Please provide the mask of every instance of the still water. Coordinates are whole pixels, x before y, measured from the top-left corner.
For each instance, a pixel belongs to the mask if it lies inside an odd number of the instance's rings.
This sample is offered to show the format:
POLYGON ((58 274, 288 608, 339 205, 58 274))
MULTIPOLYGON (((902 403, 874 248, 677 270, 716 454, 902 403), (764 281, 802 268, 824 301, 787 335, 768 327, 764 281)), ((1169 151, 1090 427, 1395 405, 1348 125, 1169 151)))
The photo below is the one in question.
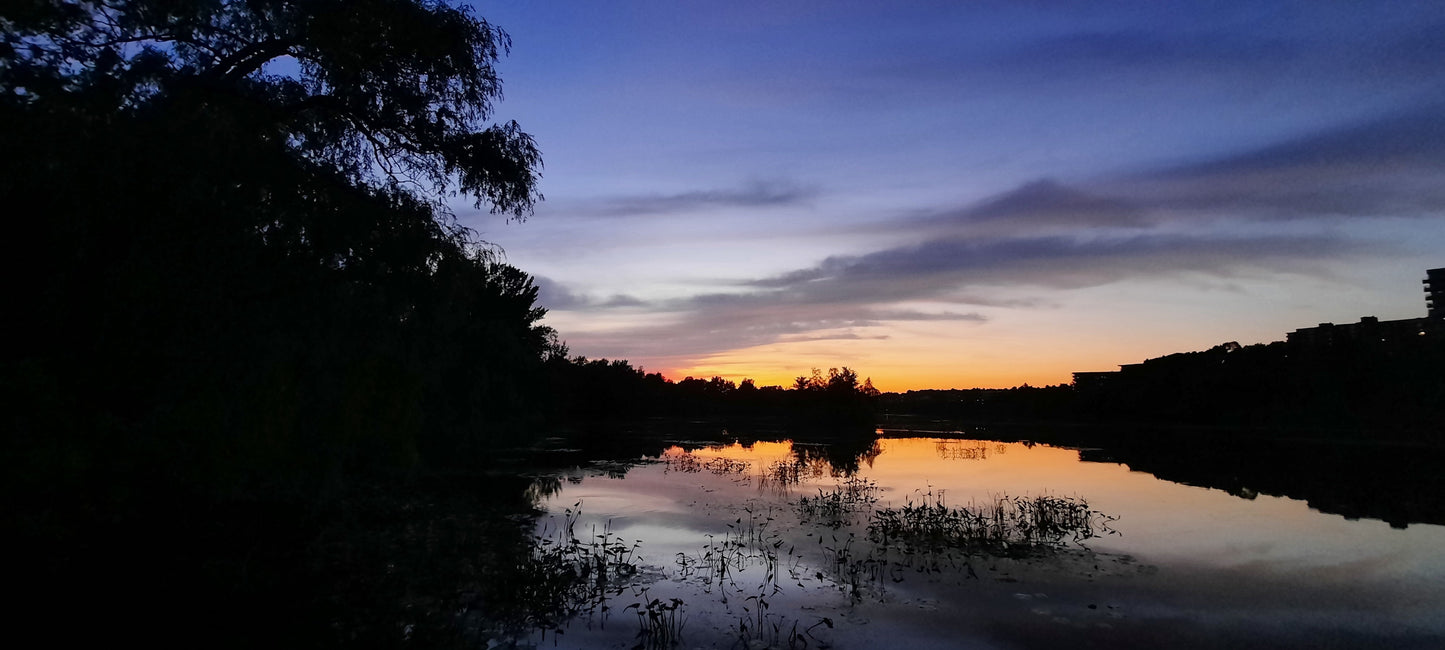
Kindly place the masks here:
POLYGON ((825 447, 778 442, 711 444, 681 442, 638 464, 590 464, 548 481, 537 535, 553 544, 615 549, 590 556, 616 567, 594 591, 595 599, 555 633, 535 635, 528 642, 545 647, 930 648, 1135 647, 1445 647, 1445 527, 1422 523, 1396 529, 1381 521, 1320 513, 1299 500, 1261 495, 1246 499, 1215 489, 1168 482, 1118 463, 1083 461, 1080 450, 1027 443, 916 437, 884 437, 870 448, 837 454, 825 447), (1032 540, 1004 535, 988 543, 890 538, 881 522, 927 503, 935 513, 981 512, 1001 526, 1033 526, 1043 514, 1064 526, 1032 540), (1063 507, 1019 519, 1017 507, 1063 507))

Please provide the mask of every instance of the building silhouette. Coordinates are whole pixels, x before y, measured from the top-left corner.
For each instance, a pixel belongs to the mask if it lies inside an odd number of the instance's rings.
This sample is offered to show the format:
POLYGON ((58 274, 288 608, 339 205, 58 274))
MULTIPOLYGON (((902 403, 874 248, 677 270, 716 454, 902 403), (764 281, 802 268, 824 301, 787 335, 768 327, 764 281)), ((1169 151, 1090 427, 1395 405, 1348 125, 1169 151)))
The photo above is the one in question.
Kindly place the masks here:
POLYGON ((1427 269, 1427 277, 1422 281, 1426 295, 1427 317, 1438 320, 1445 319, 1445 268, 1427 269))
POLYGON ((1321 323, 1317 327, 1299 329, 1287 334, 1287 341, 1293 349, 1311 350, 1328 348, 1341 345, 1362 345, 1396 347, 1417 342, 1425 338, 1442 335, 1442 326, 1445 322, 1445 267, 1426 270, 1427 277, 1423 281, 1426 297, 1427 317, 1382 321, 1373 316, 1362 317, 1358 323, 1343 324, 1321 323))
MULTIPOLYGON (((1355 323, 1337 324, 1328 322, 1286 333, 1286 343, 1292 354, 1308 355, 1346 348, 1375 351, 1384 354, 1402 353, 1420 345, 1445 338, 1445 268, 1428 269, 1423 281, 1427 313, 1425 317, 1383 321, 1374 316, 1365 316, 1355 323)), ((1100 391, 1115 385, 1121 374, 1125 377, 1140 373, 1145 365, 1158 365, 1180 354, 1148 360, 1144 363, 1120 365, 1120 371, 1088 372, 1073 372, 1074 387, 1087 391, 1100 391)), ((1227 353, 1239 349, 1237 342, 1221 345, 1221 352, 1227 353)))

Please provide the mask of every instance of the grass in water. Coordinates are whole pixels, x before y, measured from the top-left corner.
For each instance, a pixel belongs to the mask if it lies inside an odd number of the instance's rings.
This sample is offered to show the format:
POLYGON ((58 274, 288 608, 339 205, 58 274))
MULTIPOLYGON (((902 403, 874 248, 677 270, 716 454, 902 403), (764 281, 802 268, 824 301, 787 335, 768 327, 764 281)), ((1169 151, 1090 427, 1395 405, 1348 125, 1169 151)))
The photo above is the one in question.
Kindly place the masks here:
POLYGON ((692 453, 686 451, 679 454, 665 454, 662 459, 668 472, 695 473, 706 471, 719 476, 735 476, 744 474, 752 467, 749 461, 718 457, 702 460, 692 453))
POLYGON ((609 609, 608 600, 624 593, 638 569, 634 555, 641 542, 629 543, 611 532, 609 521, 599 533, 594 526, 584 539, 577 536, 576 525, 581 513, 581 501, 565 511, 557 530, 536 537, 531 555, 520 560, 507 577, 515 586, 508 608, 521 614, 507 622, 512 634, 523 633, 530 629, 562 634, 562 625, 585 615, 590 626, 598 614, 597 624, 604 626, 609 609))
POLYGON ((795 506, 803 523, 820 523, 836 529, 853 523, 855 516, 872 508, 877 501, 878 486, 873 480, 857 477, 853 477, 827 491, 820 488, 817 497, 801 497, 795 506))
POLYGON ((1041 550, 1062 548, 1070 543, 1078 544, 1105 534, 1118 534, 1108 526, 1115 519, 1090 508, 1082 498, 1047 495, 1028 497, 1001 495, 988 502, 952 507, 946 504, 941 493, 936 495, 930 490, 917 502, 912 501, 899 508, 886 508, 875 511, 868 527, 868 539, 883 547, 894 547, 913 552, 935 551, 949 549, 996 555, 1020 555, 1041 550))

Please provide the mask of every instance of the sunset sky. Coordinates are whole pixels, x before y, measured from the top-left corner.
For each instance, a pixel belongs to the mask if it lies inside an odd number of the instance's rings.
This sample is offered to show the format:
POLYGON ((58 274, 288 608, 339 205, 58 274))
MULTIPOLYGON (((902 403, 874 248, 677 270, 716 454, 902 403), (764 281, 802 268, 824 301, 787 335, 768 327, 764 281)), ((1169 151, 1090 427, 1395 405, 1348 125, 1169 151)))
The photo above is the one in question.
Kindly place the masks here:
POLYGON ((1174 352, 1280 340, 1289 330, 1329 322, 1422 317, 1424 270, 1445 265, 1445 3, 897 2, 576 2, 511 0, 481 4, 478 13, 511 34, 515 46, 501 65, 505 96, 496 118, 518 120, 543 149, 543 202, 524 224, 458 208, 462 221, 504 250, 506 260, 537 277, 551 324, 577 355, 624 359, 670 377, 753 377, 761 384, 787 384, 813 367, 851 366, 884 390, 1062 384, 1076 370, 1105 370, 1174 352))

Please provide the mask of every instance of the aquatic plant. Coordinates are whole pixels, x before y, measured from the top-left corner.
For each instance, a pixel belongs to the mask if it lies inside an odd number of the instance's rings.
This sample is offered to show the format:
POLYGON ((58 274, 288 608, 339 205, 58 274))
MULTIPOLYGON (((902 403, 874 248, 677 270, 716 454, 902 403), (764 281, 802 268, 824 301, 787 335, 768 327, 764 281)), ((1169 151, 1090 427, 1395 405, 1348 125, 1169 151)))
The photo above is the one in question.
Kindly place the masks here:
MULTIPOLYGON (((794 547, 790 546, 787 551, 781 551, 785 541, 772 526, 778 512, 772 505, 762 507, 750 500, 742 509, 743 513, 732 522, 726 524, 726 530, 721 536, 707 535, 708 541, 697 554, 677 553, 676 561, 681 579, 696 579, 708 593, 715 587, 727 587, 738 593, 745 592, 734 579, 738 573, 755 568, 763 568, 763 583, 776 585, 784 569, 797 580, 802 559, 794 553, 794 547)), ((727 602, 725 590, 722 602, 727 602)))
POLYGON ((744 473, 751 468, 751 462, 742 460, 717 457, 708 460, 703 464, 703 468, 716 475, 736 475, 744 473))
POLYGON ((718 476, 740 475, 748 471, 752 465, 750 461, 718 457, 702 460, 689 451, 685 451, 679 454, 668 454, 663 456, 662 461, 666 464, 665 472, 697 473, 705 470, 718 476))
POLYGON ((630 543, 611 532, 610 520, 598 531, 595 525, 585 540, 576 536, 576 527, 581 515, 581 500, 572 507, 566 508, 557 529, 535 536, 531 554, 520 559, 508 573, 507 578, 514 586, 504 612, 512 613, 501 621, 509 633, 516 634, 538 630, 560 634, 562 625, 568 621, 586 615, 590 626, 594 615, 601 615, 597 622, 605 627, 609 598, 622 595, 637 572, 635 553, 641 542, 630 543))
POLYGON ((638 618, 639 628, 638 636, 639 642, 633 650, 659 650, 674 647, 681 639, 681 634, 687 618, 678 612, 684 602, 677 598, 671 598, 666 601, 656 598, 650 598, 646 587, 642 587, 635 593, 642 599, 625 607, 624 611, 633 608, 638 618))
POLYGON ((800 631, 799 626, 801 621, 793 620, 791 626, 787 625, 788 619, 780 615, 768 613, 766 601, 758 599, 756 613, 745 607, 745 613, 740 617, 736 628, 738 645, 745 649, 754 648, 786 648, 790 650, 801 650, 810 646, 809 638, 814 639, 820 649, 830 647, 811 633, 820 626, 826 626, 829 630, 834 627, 833 621, 828 617, 819 617, 818 621, 800 631))
MULTIPOLYGON (((935 449, 940 458, 955 460, 986 460, 990 452, 990 447, 988 441, 974 440, 942 439, 935 442, 935 449)), ((992 451, 997 454, 1005 453, 1006 447, 999 443, 992 451)))
POLYGON ((843 483, 836 485, 828 492, 820 488, 817 497, 801 497, 795 506, 803 523, 818 522, 836 529, 852 523, 854 515, 871 508, 877 501, 878 488, 876 482, 859 477, 852 477, 843 483))
MULTIPOLYGON (((676 578, 690 583, 737 616, 733 631, 742 647, 801 648, 831 644, 812 635, 827 619, 812 624, 780 606, 778 600, 793 584, 805 589, 809 581, 837 591, 854 604, 886 596, 887 586, 915 572, 955 572, 977 579, 972 561, 982 554, 1016 556, 1052 551, 1111 532, 1112 519, 1094 510, 1081 498, 1050 495, 1015 497, 1000 495, 958 507, 946 503, 943 491, 920 490, 901 507, 879 507, 880 487, 870 479, 852 476, 779 508, 775 497, 759 497, 734 507, 697 551, 676 553, 676 578), (813 527, 816 544, 792 544, 796 523, 813 527)), ((560 590, 541 594, 561 603, 533 621, 537 629, 562 633, 559 623, 585 615, 589 627, 596 621, 605 626, 610 607, 630 587, 636 599, 624 608, 637 616, 637 649, 669 648, 679 643, 686 620, 682 598, 651 597, 645 584, 635 581, 637 544, 618 539, 606 524, 586 535, 576 534, 581 502, 565 510, 555 540, 539 539, 538 563, 544 568, 538 589, 560 590)), ((761 473, 763 478, 779 484, 823 476, 824 464, 795 459, 775 462, 761 473)), ((669 471, 735 473, 746 467, 720 459, 704 460, 685 453, 665 457, 669 471)))
POLYGON ((886 508, 875 511, 868 527, 868 538, 883 547, 898 547, 906 553, 950 549, 993 554, 1016 555, 1083 542, 1104 534, 1117 534, 1108 524, 1116 519, 1089 508, 1087 502, 1080 498, 1049 495, 1022 497, 997 496, 992 501, 960 507, 946 506, 943 494, 934 494, 931 490, 922 494, 919 502, 910 501, 901 508, 886 508))
POLYGON ((685 452, 678 454, 668 454, 663 456, 662 459, 665 464, 664 472, 698 473, 702 468, 702 464, 691 452, 685 452))
POLYGON ((838 591, 845 594, 853 604, 861 603, 865 597, 882 596, 884 587, 889 581, 896 582, 901 581, 901 570, 907 564, 891 556, 887 547, 862 541, 852 532, 841 535, 837 533, 826 536, 818 535, 818 545, 823 555, 823 561, 815 577, 821 580, 826 577, 838 591))
POLYGON ((761 483, 775 483, 782 486, 796 485, 812 474, 807 464, 797 460, 782 460, 771 463, 762 474, 761 483))

